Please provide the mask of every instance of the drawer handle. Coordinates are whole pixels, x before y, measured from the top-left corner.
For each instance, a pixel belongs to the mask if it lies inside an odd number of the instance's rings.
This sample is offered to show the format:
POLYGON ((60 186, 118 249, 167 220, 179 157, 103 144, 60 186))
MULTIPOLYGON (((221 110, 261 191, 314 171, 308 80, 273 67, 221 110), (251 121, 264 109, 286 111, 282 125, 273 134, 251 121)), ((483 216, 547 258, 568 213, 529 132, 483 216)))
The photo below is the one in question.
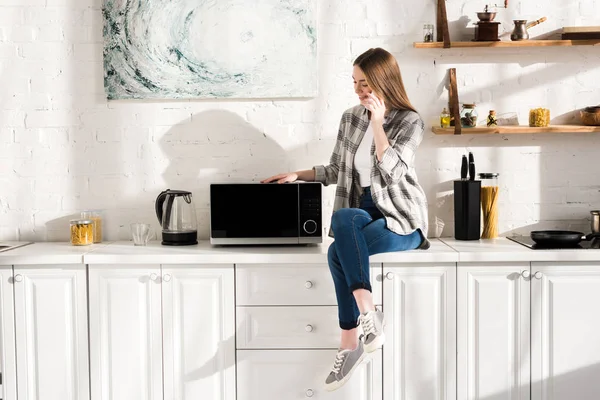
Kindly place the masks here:
POLYGON ((156 281, 158 279, 158 275, 155 273, 151 273, 150 278, 152 281, 156 281))
POLYGON ((17 274, 16 276, 15 274, 14 280, 17 282, 21 282, 23 280, 23 276, 19 274, 17 274))
POLYGON ((311 289, 313 286, 313 282, 309 281, 306 281, 304 285, 306 289, 311 289))
POLYGON ((305 331, 308 332, 312 332, 314 329, 315 328, 311 325, 309 324, 305 326, 305 331))
POLYGON ((166 274, 163 276, 163 280, 166 282, 169 282, 171 280, 171 276, 170 274, 166 274))
POLYGON ((540 279, 542 278, 543 274, 541 271, 537 271, 536 273, 535 271, 534 277, 539 280, 540 279))
POLYGON ((521 274, 523 278, 527 279, 527 277, 528 279, 531 275, 529 270, 523 270, 521 274))
POLYGON ((305 393, 306 397, 313 397, 314 393, 315 392, 311 389, 307 389, 305 393))
POLYGON ((395 279, 394 278, 394 273, 392 272, 387 272, 385 276, 386 276, 386 279, 391 280, 395 279))

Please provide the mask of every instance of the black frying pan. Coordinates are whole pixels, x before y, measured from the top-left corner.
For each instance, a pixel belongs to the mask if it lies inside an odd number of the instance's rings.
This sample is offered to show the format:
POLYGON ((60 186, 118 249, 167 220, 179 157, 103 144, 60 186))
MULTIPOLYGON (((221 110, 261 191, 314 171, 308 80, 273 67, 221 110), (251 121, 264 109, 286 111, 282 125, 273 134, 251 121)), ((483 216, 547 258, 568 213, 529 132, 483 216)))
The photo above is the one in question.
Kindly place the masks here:
POLYGON ((588 241, 600 237, 600 233, 593 233, 586 235, 581 232, 572 231, 550 230, 544 230, 542 231, 532 231, 530 235, 531 239, 539 245, 551 247, 561 247, 576 246, 582 241, 588 241))

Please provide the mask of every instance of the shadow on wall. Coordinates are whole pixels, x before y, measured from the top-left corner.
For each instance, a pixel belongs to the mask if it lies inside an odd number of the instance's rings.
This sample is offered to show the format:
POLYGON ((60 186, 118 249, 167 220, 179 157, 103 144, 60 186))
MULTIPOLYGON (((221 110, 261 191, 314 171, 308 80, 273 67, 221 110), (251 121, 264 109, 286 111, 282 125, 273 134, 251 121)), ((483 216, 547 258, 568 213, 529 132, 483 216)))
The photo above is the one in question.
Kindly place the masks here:
POLYGON ((257 182, 264 178, 289 169, 289 160, 293 156, 265 134, 235 113, 224 110, 209 110, 192 115, 190 122, 174 126, 157 141, 169 164, 161 174, 169 189, 192 191, 198 217, 200 239, 209 239, 209 187, 211 183, 230 182, 257 182))

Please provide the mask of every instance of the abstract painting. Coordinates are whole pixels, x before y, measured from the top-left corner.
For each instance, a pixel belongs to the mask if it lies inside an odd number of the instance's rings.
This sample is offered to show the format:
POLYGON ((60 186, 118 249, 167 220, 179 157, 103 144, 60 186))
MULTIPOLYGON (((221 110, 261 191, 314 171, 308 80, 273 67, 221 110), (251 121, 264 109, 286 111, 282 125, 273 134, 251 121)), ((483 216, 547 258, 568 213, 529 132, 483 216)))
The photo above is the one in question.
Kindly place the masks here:
POLYGON ((253 98, 312 97, 317 95, 316 0, 104 0, 104 79, 106 95, 110 99, 253 98))

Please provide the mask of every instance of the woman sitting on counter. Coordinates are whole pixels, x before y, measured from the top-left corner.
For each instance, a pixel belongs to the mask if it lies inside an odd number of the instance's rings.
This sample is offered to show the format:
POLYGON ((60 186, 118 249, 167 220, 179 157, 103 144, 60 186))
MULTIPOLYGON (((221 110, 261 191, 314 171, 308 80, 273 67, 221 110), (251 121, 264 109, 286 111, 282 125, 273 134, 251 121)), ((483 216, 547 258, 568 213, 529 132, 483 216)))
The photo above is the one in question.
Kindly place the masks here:
POLYGON ((427 203, 425 194, 418 182, 414 166, 415 152, 423 137, 424 123, 408 99, 396 59, 383 48, 371 48, 354 61, 352 79, 360 104, 344 112, 341 119, 338 136, 329 165, 316 166, 312 169, 276 175, 262 181, 284 183, 299 180, 320 182, 325 185, 337 184, 330 234, 335 238, 328 251, 328 261, 336 291, 341 339, 340 347, 325 383, 327 390, 335 390, 343 385, 368 354, 380 347, 384 341, 384 317, 382 312, 375 309, 370 285, 369 256, 374 254, 428 248, 427 231, 427 203), (359 325, 363 332, 359 337, 359 325))

